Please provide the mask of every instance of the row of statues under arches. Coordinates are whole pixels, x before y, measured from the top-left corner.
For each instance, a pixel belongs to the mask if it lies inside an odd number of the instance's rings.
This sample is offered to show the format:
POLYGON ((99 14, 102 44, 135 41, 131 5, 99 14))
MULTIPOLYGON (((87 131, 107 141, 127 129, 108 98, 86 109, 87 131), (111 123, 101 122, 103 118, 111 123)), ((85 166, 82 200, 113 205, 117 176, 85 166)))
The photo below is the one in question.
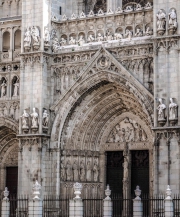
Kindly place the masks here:
POLYGON ((88 159, 87 162, 85 160, 81 160, 79 163, 78 160, 74 160, 74 162, 71 162, 70 158, 65 161, 64 158, 61 162, 61 180, 64 181, 72 181, 91 182, 98 182, 99 180, 99 170, 100 170, 97 159, 88 159))
MULTIPOLYGON (((19 95, 19 86, 20 88, 19 78, 15 76, 12 80, 10 87, 11 85, 11 93, 13 94, 9 94, 13 97, 18 97, 19 95)), ((1 86, 0 90, 1 94, 0 95, 2 99, 8 97, 8 80, 4 77, 2 77, 0 81, 0 88, 1 86)))

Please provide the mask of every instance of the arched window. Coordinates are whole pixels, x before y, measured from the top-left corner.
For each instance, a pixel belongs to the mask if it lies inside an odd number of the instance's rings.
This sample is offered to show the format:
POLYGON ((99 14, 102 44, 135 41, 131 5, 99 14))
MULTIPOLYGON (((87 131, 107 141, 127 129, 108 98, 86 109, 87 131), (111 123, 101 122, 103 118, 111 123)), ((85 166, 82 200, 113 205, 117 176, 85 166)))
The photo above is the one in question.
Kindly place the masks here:
POLYGON ((124 9, 127 5, 132 5, 132 6, 137 4, 141 4, 139 5, 143 6, 149 2, 152 4, 153 4, 153 0, 122 0, 122 4, 124 9))
POLYGON ((94 6, 94 13, 98 13, 99 10, 102 9, 104 13, 105 12, 107 11, 107 0, 96 0, 96 2, 94 6))
POLYGON ((10 48, 10 33, 8 32, 4 32, 3 37, 3 52, 8 52, 10 48))
POLYGON ((21 30, 17 30, 14 35, 14 50, 20 49, 21 47, 21 30))

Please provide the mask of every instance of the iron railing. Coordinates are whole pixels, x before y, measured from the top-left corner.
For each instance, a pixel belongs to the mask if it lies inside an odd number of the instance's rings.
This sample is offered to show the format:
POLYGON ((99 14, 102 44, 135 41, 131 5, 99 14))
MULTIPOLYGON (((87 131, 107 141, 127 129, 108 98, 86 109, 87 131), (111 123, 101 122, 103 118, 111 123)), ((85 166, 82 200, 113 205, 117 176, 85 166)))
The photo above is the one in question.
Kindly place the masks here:
POLYGON ((100 199, 83 199, 83 217, 103 217, 103 200, 102 198, 100 199))

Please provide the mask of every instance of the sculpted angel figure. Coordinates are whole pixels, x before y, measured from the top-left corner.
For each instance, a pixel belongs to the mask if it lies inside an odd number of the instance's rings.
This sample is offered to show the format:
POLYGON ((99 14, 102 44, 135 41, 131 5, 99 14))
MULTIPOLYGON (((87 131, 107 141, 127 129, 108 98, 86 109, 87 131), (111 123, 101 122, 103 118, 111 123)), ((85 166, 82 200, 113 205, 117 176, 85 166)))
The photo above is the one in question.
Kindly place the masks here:
POLYGON ((44 110, 42 120, 42 124, 44 127, 48 127, 49 119, 49 113, 48 115, 47 110, 44 110))
POLYGON ((19 93, 19 82, 17 81, 12 85, 14 85, 14 89, 13 94, 14 97, 17 97, 19 93))
POLYGON ((166 21, 165 18, 166 20, 166 14, 161 10, 160 9, 157 15, 156 14, 157 18, 157 29, 165 29, 165 25, 166 21))
POLYGON ((24 112, 22 116, 20 116, 22 119, 22 129, 26 129, 29 128, 28 125, 28 121, 29 115, 26 111, 25 109, 24 112))
POLYGON ((7 96, 6 95, 6 91, 7 85, 5 80, 3 80, 3 83, 1 85, 1 97, 7 96))
POLYGON ((158 120, 164 120, 165 119, 165 115, 164 112, 166 108, 166 106, 167 105, 163 104, 161 97, 159 100, 159 106, 157 107, 158 113, 158 120))
POLYGON ((34 43, 35 43, 39 44, 39 40, 40 36, 39 31, 37 27, 33 26, 32 28, 31 26, 31 34, 34 41, 34 43))
POLYGON ((175 9, 171 9, 173 10, 169 13, 169 27, 173 27, 177 28, 177 15, 175 9))
POLYGON ((31 33, 30 28, 27 28, 25 34, 24 42, 26 46, 27 45, 30 46, 31 42, 31 33))
POLYGON ((31 114, 32 120, 32 128, 38 128, 38 113, 37 113, 35 108, 33 108, 33 113, 31 114))
POLYGON ((178 105, 175 103, 174 103, 172 98, 170 98, 169 111, 169 120, 172 120, 177 119, 177 109, 178 105))

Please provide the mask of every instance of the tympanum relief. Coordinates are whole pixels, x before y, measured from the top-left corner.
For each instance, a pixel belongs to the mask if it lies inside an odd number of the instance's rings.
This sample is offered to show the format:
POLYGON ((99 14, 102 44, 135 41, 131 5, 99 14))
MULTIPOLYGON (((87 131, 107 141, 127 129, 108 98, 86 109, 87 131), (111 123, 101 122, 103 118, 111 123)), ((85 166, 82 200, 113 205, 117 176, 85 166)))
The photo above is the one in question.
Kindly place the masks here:
POLYGON ((125 118, 125 119, 116 125, 110 133, 107 141, 108 143, 112 143, 129 142, 143 142, 147 140, 147 136, 145 132, 139 124, 135 121, 129 118, 125 118))

